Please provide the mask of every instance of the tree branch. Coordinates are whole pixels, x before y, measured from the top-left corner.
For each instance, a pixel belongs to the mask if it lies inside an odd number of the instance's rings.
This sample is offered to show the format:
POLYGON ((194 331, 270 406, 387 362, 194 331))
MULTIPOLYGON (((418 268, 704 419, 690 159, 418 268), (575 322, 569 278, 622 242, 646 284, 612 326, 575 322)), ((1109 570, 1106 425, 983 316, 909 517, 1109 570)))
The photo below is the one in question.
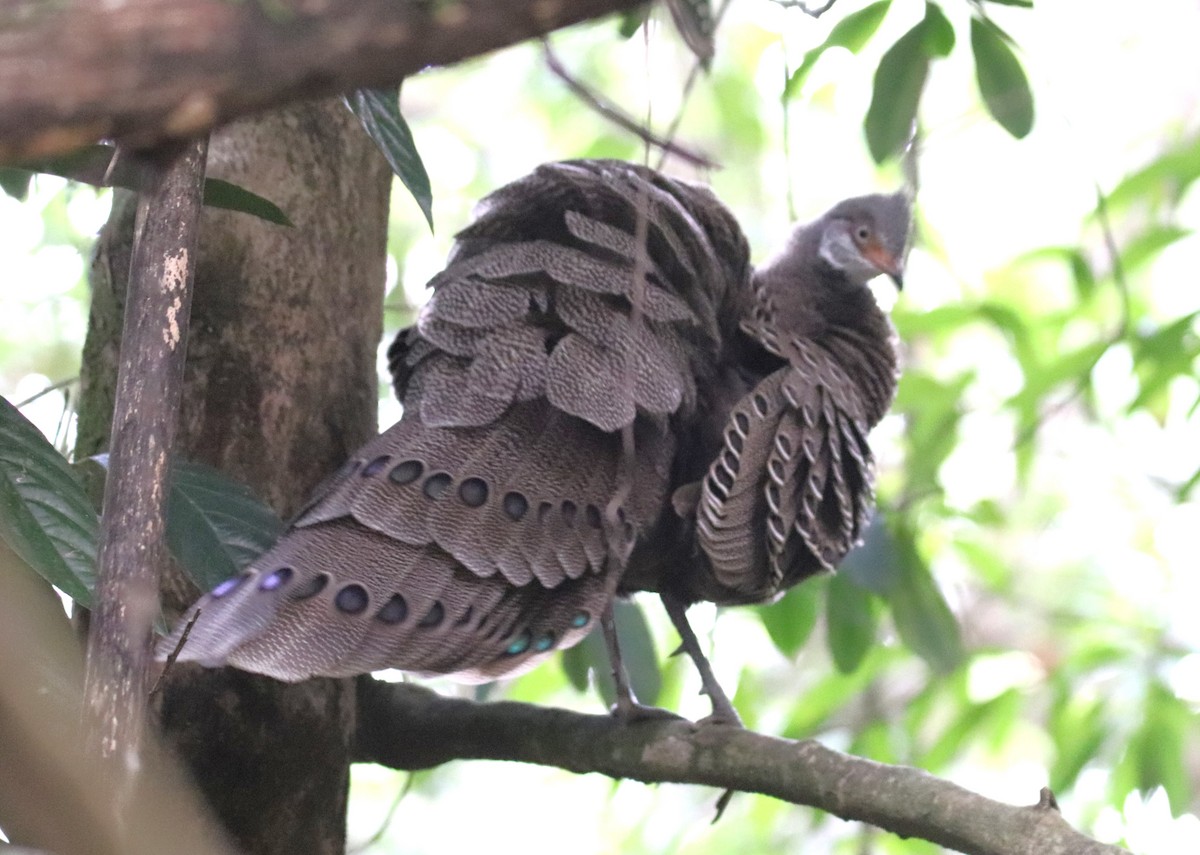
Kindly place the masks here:
POLYGON ((483 703, 443 698, 424 688, 360 678, 358 685, 359 711, 355 759, 401 769, 428 768, 457 758, 519 761, 648 782, 692 783, 768 795, 797 804, 816 807, 847 820, 863 821, 905 837, 915 836, 972 855, 1010 855, 1014 853, 1114 855, 1125 851, 1090 839, 1069 827, 1044 793, 1035 805, 1019 807, 996 802, 911 767, 890 766, 832 751, 811 740, 791 741, 724 726, 699 727, 687 721, 650 721, 628 726, 607 715, 588 715, 512 702, 483 703))
POLYGON ((50 156, 108 137, 136 147, 149 147, 165 139, 194 136, 230 119, 298 99, 334 94, 361 87, 391 85, 431 65, 445 65, 592 18, 638 6, 645 0, 344 0, 322 4, 307 0, 127 0, 121 3, 47 3, 42 0, 13 0, 0 14, 0 80, 0 164, 50 156))
POLYGON ((139 199, 137 235, 134 244, 113 420, 109 475, 106 481, 98 556, 96 606, 90 626, 85 690, 91 746, 99 756, 123 761, 113 769, 123 781, 139 767, 146 706, 153 623, 158 613, 159 576, 165 557, 166 480, 181 396, 207 145, 207 137, 177 148, 157 167, 152 185, 139 199))

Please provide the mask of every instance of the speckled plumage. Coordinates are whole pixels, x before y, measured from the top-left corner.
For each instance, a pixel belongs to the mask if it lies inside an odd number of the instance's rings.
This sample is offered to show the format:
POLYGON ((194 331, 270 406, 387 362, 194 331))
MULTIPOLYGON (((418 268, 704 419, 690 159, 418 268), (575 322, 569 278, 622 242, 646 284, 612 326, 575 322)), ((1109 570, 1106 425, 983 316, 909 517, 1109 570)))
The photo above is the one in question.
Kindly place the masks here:
POLYGON ((797 229, 784 252, 757 272, 751 269, 746 241, 733 217, 708 189, 614 160, 549 164, 488 196, 456 245, 416 325, 398 335, 388 355, 397 393, 406 407, 401 421, 356 452, 343 470, 327 481, 277 544, 239 577, 208 594, 180 659, 239 667, 288 680, 353 674, 388 667, 481 681, 519 672, 586 635, 615 593, 646 588, 684 604, 703 599, 726 604, 763 601, 816 572, 834 567, 859 538, 872 504, 872 459, 866 435, 890 404, 897 372, 891 327, 864 285, 874 271, 898 276, 908 233, 908 204, 900 196, 868 196, 842 203, 816 222, 797 229), (623 455, 623 431, 634 438, 632 478, 623 455), (842 263, 857 246, 871 261, 842 263), (638 250, 639 216, 647 251, 638 250))

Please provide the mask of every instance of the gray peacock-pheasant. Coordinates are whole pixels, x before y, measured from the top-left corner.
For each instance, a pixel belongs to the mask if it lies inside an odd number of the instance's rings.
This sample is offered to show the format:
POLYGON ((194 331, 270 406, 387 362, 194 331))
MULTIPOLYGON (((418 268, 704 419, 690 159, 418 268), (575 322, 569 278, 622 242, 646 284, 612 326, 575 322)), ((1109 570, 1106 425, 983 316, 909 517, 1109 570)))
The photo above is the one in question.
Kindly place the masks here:
MULTIPOLYGON (((396 392, 405 406, 402 420, 362 448, 316 494, 276 545, 244 572, 205 595, 179 660, 236 667, 290 681, 392 668, 482 681, 519 673, 604 624, 614 597, 638 590, 658 591, 698 667, 719 719, 737 720, 684 618, 687 605, 702 600, 723 604, 762 603, 813 574, 833 569, 860 537, 872 508, 873 460, 866 436, 890 406, 898 374, 893 329, 865 283, 883 273, 900 283, 910 226, 910 204, 904 194, 863 196, 843 201, 811 224, 796 227, 782 253, 755 271, 738 222, 709 189, 615 160, 550 163, 489 195, 457 242, 416 325, 399 333, 388 354, 396 392)), ((159 653, 173 650, 190 613, 159 653)), ((620 705, 630 710, 627 689, 619 687, 620 705)))

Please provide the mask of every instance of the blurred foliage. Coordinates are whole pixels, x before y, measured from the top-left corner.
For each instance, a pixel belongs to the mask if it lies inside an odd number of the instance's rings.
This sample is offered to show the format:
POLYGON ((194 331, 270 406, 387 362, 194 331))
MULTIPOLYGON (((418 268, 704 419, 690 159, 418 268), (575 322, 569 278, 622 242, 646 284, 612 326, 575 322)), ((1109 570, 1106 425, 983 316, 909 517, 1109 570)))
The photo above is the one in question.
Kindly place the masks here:
MULTIPOLYGON (((1189 109, 1188 74, 1154 75, 1152 61, 1186 62, 1171 34, 1200 23, 1200 13, 1181 2, 1152 20, 1115 7, 991 0, 840 0, 818 19, 787 3, 735 0, 716 32, 713 62, 686 99, 681 94, 694 57, 656 12, 647 50, 636 15, 556 34, 554 47, 574 75, 636 115, 665 128, 682 108, 678 137, 725 164, 706 178, 737 213, 760 255, 783 238, 792 208, 813 215, 841 196, 919 175, 919 224, 904 291, 893 311, 906 362, 893 412, 877 430, 880 513, 838 576, 805 583, 771 605, 720 612, 697 606, 693 619, 748 726, 794 738, 810 737, 885 762, 913 764, 999 798, 1029 803, 1043 784, 1053 787, 1068 819, 1101 838, 1155 854, 1200 851, 1200 632, 1192 613, 1200 595, 1194 549, 1200 526, 1200 298, 1193 284, 1200 259, 1200 123, 1189 109), (1094 35, 1081 44, 1074 29, 1085 15, 1094 35), (1128 86, 1102 88, 1110 65, 1128 86)), ((850 852, 925 853, 937 850, 754 797, 737 795, 720 824, 707 826, 714 795, 693 788, 647 787, 535 768, 460 764, 418 777, 373 851, 439 852, 519 839, 525 852, 850 852)), ((547 71, 535 44, 409 79, 402 101, 408 153, 423 157, 434 237, 398 189, 390 234, 388 330, 404 327, 476 199, 545 160, 563 157, 643 158, 642 144, 596 116, 547 71)), ((91 233, 100 223, 104 195, 41 176, 3 171, 0 204, 0 391, 14 400, 76 375, 87 301, 82 275, 91 233)), ((57 514, 78 503, 50 449, 5 408, 0 487, 8 491, 3 537, 44 545, 21 554, 68 594, 89 583, 79 571, 55 576, 65 550, 41 542, 30 493, 57 514)), ((689 663, 665 656, 679 642, 652 598, 620 610, 640 694, 695 718, 708 711, 689 663)), ((590 639, 561 659, 483 694, 598 711, 607 686, 599 640, 590 639)), ((404 776, 358 768, 351 837, 370 836, 404 776)), ((212 512, 187 526, 194 550, 230 549, 214 520, 234 502, 209 484, 212 512)), ((64 395, 56 391, 22 410, 62 446, 64 395)))

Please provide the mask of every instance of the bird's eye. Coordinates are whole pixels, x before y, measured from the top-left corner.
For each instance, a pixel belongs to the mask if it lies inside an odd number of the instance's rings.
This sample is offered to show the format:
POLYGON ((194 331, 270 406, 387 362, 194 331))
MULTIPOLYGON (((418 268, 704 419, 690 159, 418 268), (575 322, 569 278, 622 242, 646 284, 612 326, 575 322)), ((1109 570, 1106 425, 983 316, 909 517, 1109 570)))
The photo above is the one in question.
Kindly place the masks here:
POLYGON ((864 242, 870 238, 871 234, 870 229, 865 226, 859 226, 855 233, 856 237, 860 242, 864 242))

